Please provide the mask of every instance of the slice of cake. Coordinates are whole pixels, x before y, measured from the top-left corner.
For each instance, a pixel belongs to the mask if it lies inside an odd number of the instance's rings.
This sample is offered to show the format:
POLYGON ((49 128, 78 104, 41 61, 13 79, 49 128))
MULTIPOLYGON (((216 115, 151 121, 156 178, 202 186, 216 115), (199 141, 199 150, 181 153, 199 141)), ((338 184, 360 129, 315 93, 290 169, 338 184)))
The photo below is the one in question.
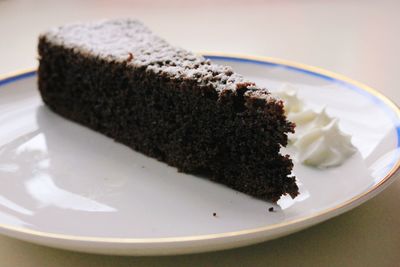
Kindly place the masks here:
POLYGON ((291 172, 293 165, 289 157, 280 154, 280 147, 287 145, 287 132, 294 132, 294 124, 286 120, 282 102, 272 98, 268 91, 246 80, 229 67, 214 64, 201 56, 170 45, 136 20, 125 19, 103 21, 95 23, 69 25, 53 29, 40 36, 39 47, 40 62, 39 71, 39 89, 44 102, 56 113, 106 135, 140 152, 176 167, 181 171, 202 175, 237 190, 265 200, 276 201, 285 194, 295 197, 298 193, 298 188, 291 172))

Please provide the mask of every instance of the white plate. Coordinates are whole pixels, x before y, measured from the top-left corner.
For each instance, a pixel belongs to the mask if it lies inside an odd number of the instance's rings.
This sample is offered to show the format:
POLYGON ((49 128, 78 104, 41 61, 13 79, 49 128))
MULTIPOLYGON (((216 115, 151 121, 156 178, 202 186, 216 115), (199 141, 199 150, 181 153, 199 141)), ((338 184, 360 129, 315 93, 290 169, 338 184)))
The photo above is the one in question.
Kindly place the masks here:
POLYGON ((359 152, 341 166, 325 170, 318 170, 295 163, 294 171, 299 181, 301 194, 294 200, 284 196, 275 206, 276 212, 267 212, 272 204, 258 200, 198 177, 177 172, 174 168, 138 153, 99 134, 62 118, 45 108, 38 94, 35 73, 31 71, 9 76, 0 80, 0 233, 27 241, 59 248, 97 253, 139 255, 179 254, 223 249, 242 246, 268 240, 300 230, 342 213, 364 202, 383 190, 394 178, 399 166, 399 137, 400 113, 394 104, 377 92, 363 85, 332 73, 299 64, 264 58, 211 55, 213 62, 231 65, 237 71, 257 83, 273 90, 283 83, 291 83, 298 87, 300 96, 316 108, 326 107, 329 114, 339 117, 342 130, 353 135, 353 142, 359 152))

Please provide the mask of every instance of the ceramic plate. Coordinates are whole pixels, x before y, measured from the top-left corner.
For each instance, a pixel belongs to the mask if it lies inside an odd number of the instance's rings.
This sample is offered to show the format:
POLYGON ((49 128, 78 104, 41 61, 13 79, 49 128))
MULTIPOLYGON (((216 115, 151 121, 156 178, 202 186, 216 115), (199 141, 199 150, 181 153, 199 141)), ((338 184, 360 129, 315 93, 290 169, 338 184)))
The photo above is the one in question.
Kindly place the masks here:
POLYGON ((87 252, 111 254, 146 255, 180 254, 224 249, 242 246, 264 241, 295 232, 347 211, 371 198, 383 190, 394 179, 399 166, 399 137, 400 113, 396 106, 385 97, 368 87, 341 76, 315 68, 285 61, 264 58, 231 56, 218 54, 206 56, 217 63, 230 65, 238 72, 272 91, 288 82, 299 88, 299 96, 317 110, 326 105, 328 114, 340 118, 340 128, 353 136, 352 141, 359 151, 341 166, 324 170, 314 169, 295 162, 294 172, 298 179, 301 194, 294 200, 284 196, 276 205, 253 198, 202 178, 177 172, 175 168, 136 152, 102 135, 64 119, 50 111, 43 104, 38 94, 36 72, 29 71, 7 76, 0 80, 0 233, 23 240, 54 247, 87 252), (275 212, 267 211, 274 205, 275 212))

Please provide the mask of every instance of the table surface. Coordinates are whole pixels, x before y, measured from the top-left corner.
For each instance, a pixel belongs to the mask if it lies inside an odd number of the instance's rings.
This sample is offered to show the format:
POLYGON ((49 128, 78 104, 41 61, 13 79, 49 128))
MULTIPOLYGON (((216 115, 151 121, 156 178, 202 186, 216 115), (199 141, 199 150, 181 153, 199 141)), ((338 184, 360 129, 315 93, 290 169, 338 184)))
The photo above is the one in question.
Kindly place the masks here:
MULTIPOLYGON (((218 1, 206 0, 193 2, 181 0, 159 1, 129 0, 111 1, 20 1, 0 0, 0 74, 36 66, 36 47, 38 34, 49 27, 69 22, 118 17, 135 17, 140 19, 156 32, 174 44, 195 51, 215 51, 276 57, 321 67, 347 76, 367 84, 381 91, 396 102, 400 104, 400 91, 398 87, 400 49, 400 1, 298 1, 292 0, 263 2, 259 0, 233 1, 218 1)), ((242 248, 218 252, 179 256, 157 257, 125 257, 94 255, 52 249, 0 236, 0 261, 2 266, 185 266, 268 266, 399 266, 400 258, 400 180, 397 180, 380 195, 352 211, 311 228, 289 236, 260 244, 242 248)))

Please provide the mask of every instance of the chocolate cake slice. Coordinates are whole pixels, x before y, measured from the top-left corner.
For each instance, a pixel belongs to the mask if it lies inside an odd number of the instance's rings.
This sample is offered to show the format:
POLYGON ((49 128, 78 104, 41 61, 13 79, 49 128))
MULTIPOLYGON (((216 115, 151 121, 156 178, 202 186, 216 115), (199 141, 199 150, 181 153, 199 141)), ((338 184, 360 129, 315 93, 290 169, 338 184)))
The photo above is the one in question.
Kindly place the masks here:
POLYGON ((257 87, 254 83, 248 81, 228 67, 214 64, 201 56, 170 45, 136 20, 121 19, 82 24, 69 25, 53 29, 40 36, 39 45, 40 64, 38 73, 40 93, 45 104, 56 113, 106 135, 134 149, 177 168, 181 171, 202 175, 237 190, 258 198, 275 202, 283 195, 288 194, 294 198, 298 193, 298 188, 291 172, 293 165, 289 157, 280 154, 280 147, 287 145, 287 132, 294 132, 294 124, 286 120, 282 102, 273 98, 266 89, 257 87))

